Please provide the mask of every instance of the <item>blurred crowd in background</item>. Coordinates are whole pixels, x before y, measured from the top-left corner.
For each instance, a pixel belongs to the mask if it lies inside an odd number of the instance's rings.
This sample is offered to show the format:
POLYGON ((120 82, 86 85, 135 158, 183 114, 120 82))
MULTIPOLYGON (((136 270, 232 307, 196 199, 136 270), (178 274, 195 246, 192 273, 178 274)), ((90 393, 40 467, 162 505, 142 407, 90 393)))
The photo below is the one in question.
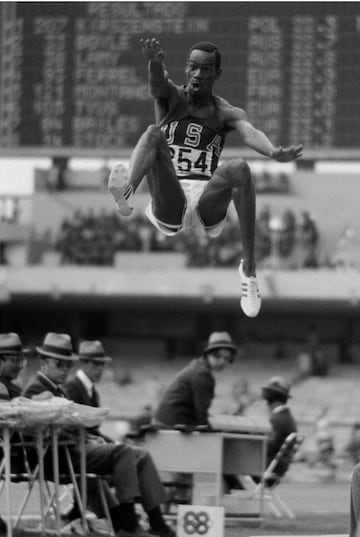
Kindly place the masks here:
MULTIPOLYGON (((242 253, 242 245, 240 231, 237 223, 230 218, 227 219, 223 233, 217 239, 210 239, 200 233, 180 234, 174 237, 167 237, 154 228, 145 216, 140 215, 127 219, 122 219, 114 212, 103 212, 96 214, 91 209, 83 212, 78 208, 70 218, 64 219, 58 232, 54 234, 48 231, 40 235, 32 234, 29 247, 30 263, 40 263, 43 252, 51 249, 60 253, 62 264, 95 265, 113 265, 116 252, 180 252, 184 254, 187 267, 228 267, 237 266, 242 253)), ((259 265, 274 255, 274 247, 278 257, 284 261, 294 265, 289 268, 314 267, 319 266, 318 251, 319 232, 315 222, 307 211, 297 216, 289 209, 280 217, 276 217, 276 231, 272 228, 275 220, 268 207, 259 213, 256 223, 257 243, 256 257, 259 265), (293 258, 296 249, 301 249, 301 255, 293 258)))

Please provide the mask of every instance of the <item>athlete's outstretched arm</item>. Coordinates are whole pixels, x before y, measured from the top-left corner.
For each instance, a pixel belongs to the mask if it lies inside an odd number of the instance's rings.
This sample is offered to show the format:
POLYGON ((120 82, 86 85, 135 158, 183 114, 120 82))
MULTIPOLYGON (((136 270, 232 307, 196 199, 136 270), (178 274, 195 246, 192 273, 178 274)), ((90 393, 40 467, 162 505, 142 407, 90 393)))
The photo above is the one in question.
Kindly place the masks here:
POLYGON ((149 39, 140 39, 144 56, 148 61, 149 83, 151 93, 154 98, 165 98, 169 96, 169 92, 168 75, 166 71, 164 62, 165 54, 163 49, 161 46, 159 41, 154 38, 149 39))
POLYGON ((303 145, 299 145, 295 146, 293 145, 286 148, 278 147, 275 148, 269 139, 261 130, 257 129, 249 122, 242 118, 238 118, 229 123, 241 136, 245 144, 256 151, 277 161, 282 162, 289 162, 301 157, 302 153, 303 145))

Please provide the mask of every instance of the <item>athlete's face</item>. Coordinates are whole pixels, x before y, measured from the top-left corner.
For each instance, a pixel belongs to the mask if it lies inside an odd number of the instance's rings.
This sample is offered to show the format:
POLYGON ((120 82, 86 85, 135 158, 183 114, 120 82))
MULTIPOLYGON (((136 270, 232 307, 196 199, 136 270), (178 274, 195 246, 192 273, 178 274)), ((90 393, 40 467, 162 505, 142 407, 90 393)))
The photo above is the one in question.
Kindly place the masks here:
POLYGON ((190 95, 195 96, 203 96, 211 93, 215 82, 221 73, 221 69, 217 69, 215 65, 215 52, 210 53, 205 51, 194 49, 190 54, 185 71, 187 79, 187 88, 190 95))

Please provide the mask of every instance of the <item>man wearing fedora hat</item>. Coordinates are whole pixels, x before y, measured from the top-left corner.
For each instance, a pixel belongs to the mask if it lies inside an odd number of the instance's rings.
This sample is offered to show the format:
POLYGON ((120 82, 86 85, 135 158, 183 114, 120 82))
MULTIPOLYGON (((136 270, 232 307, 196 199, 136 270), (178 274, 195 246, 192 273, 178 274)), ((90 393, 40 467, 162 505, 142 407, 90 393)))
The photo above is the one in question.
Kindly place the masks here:
MULTIPOLYGON (((105 365, 111 361, 110 357, 106 356, 104 348, 101 342, 97 340, 95 341, 82 341, 79 346, 78 352, 79 360, 79 367, 74 375, 65 381, 63 388, 69 399, 77 403, 90 406, 100 407, 100 397, 95 385, 100 379, 104 370, 105 365)), ((74 497, 73 507, 67 514, 66 518, 70 523, 81 516, 78 505, 74 497)), ((101 433, 99 426, 88 429, 92 434, 104 439, 107 442, 112 442, 113 440, 101 433)), ((112 499, 108 492, 108 487, 104 487, 110 509, 110 513, 113 513, 112 509, 116 504, 112 499)), ((93 486, 98 486, 93 480, 89 480, 88 487, 90 486, 89 494, 93 495, 95 501, 96 494, 92 490, 93 486)), ((94 509, 98 514, 102 512, 101 503, 94 509)))
MULTIPOLYGON (((87 431, 85 444, 86 458, 86 468, 88 472, 106 476, 110 475, 117 495, 112 496, 111 491, 107 491, 107 499, 114 528, 117 537, 147 537, 152 534, 161 537, 175 537, 173 530, 166 524, 163 518, 160 506, 165 500, 166 493, 157 470, 149 453, 144 449, 124 443, 107 442, 95 435, 87 431), (139 526, 135 508, 135 501, 140 500, 148 517, 150 529, 148 534, 139 526)), ((66 396, 66 392, 61 386, 65 381, 70 368, 74 361, 78 361, 78 356, 73 353, 70 335, 50 332, 46 336, 42 345, 37 350, 42 360, 42 369, 24 390, 24 395, 28 397, 47 392, 56 395, 66 396)), ((72 461, 76 470, 79 470, 80 458, 79 446, 75 444, 70 447, 72 461)), ((97 516, 103 516, 95 510, 99 504, 97 497, 92 507, 97 516)))
MULTIPOLYGON (((214 332, 211 333, 200 357, 194 359, 177 374, 162 396, 154 413, 153 424, 160 428, 172 428, 180 425, 189 428, 200 426, 209 427, 209 411, 215 392, 215 378, 214 373, 222 371, 227 364, 232 362, 237 351, 230 335, 226 332, 214 332)), ((176 474, 176 481, 190 486, 192 478, 185 474, 176 474)))
MULTIPOLYGON (((267 403, 271 428, 267 441, 266 463, 267 468, 277 454, 288 435, 297 431, 297 426, 295 420, 287 403, 288 400, 291 396, 289 383, 281 376, 272 376, 262 388, 262 397, 267 403)), ((284 454, 275 467, 272 472, 272 476, 266 480, 266 484, 271 487, 278 481, 278 477, 282 477, 286 472, 292 460, 284 454)), ((227 476, 227 483, 230 489, 244 489, 243 485, 240 479, 235 475, 231 476, 227 476)), ((260 483, 260 478, 257 474, 251 477, 256 483, 260 483)))
MULTIPOLYGON (((297 431, 297 426, 295 420, 287 403, 289 398, 291 398, 290 390, 290 386, 283 376, 272 376, 269 380, 262 388, 262 396, 267 403, 269 409, 271 429, 267 444, 267 465, 271 462, 278 452, 286 438, 290 434, 297 431)), ((283 457, 274 470, 274 473, 282 477, 286 472, 290 463, 283 457)))
POLYGON ((25 354, 28 352, 28 349, 23 349, 22 343, 18 334, 13 332, 0 334, 0 400, 10 400, 21 395, 21 389, 19 385, 14 382, 17 378, 22 370, 26 362, 25 354))
MULTIPOLYGON (((63 387, 69 398, 77 403, 96 407, 100 407, 100 397, 95 385, 100 380, 106 365, 112 361, 112 358, 106 355, 103 345, 99 340, 85 340, 80 343, 78 351, 79 359, 79 367, 74 376, 66 380, 63 387)), ((114 441, 100 433, 99 426, 91 429, 93 433, 103 437, 106 441, 114 441)))
POLYGON ((171 428, 175 425, 197 426, 202 425, 209 425, 208 414, 215 392, 215 382, 214 373, 222 371, 227 364, 233 361, 237 349, 230 336, 227 332, 212 332, 204 348, 201 356, 192 360, 189 364, 178 373, 163 394, 155 411, 153 420, 156 425, 171 428))
MULTIPOLYGON (((25 354, 28 350, 23 348, 21 340, 17 333, 12 332, 10 333, 4 333, 0 334, 0 401, 7 401, 19 396, 21 392, 19 385, 14 382, 17 378, 25 364, 25 354)), ((23 454, 22 449, 17 446, 12 446, 11 453, 11 466, 13 471, 21 468, 23 472, 23 454)), ((0 516, 0 534, 6 534, 7 530, 6 522, 0 516)), ((19 440, 13 436, 12 441, 19 440)))

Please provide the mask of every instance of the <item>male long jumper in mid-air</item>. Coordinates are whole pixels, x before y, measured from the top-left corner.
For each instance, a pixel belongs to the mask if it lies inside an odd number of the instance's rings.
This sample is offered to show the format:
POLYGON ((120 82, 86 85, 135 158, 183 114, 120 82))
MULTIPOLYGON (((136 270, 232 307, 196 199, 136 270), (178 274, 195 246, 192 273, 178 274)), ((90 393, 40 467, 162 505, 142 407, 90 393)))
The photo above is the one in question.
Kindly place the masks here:
POLYGON ((234 202, 242 238, 243 254, 239 267, 241 282, 241 307, 247 316, 254 317, 260 312, 261 300, 256 277, 255 246, 255 230, 256 202, 255 187, 248 164, 240 157, 232 158, 219 165, 219 160, 225 141, 226 134, 234 130, 239 133, 244 144, 261 154, 280 162, 290 162, 301 156, 303 146, 274 147, 265 134, 250 123, 244 110, 231 105, 224 99, 212 93, 214 85, 221 75, 221 54, 216 45, 210 42, 199 42, 192 46, 188 55, 185 71, 187 81, 185 86, 177 86, 171 80, 165 67, 165 53, 157 39, 140 39, 144 56, 148 62, 149 83, 151 94, 155 103, 155 125, 150 125, 140 138, 131 155, 129 170, 121 163, 116 164, 110 174, 109 189, 117 204, 120 215, 129 216, 132 211, 132 197, 143 178, 147 177, 151 199, 145 211, 152 224, 166 235, 171 236, 183 231, 199 229, 209 237, 216 237, 221 234, 230 202, 234 202))

